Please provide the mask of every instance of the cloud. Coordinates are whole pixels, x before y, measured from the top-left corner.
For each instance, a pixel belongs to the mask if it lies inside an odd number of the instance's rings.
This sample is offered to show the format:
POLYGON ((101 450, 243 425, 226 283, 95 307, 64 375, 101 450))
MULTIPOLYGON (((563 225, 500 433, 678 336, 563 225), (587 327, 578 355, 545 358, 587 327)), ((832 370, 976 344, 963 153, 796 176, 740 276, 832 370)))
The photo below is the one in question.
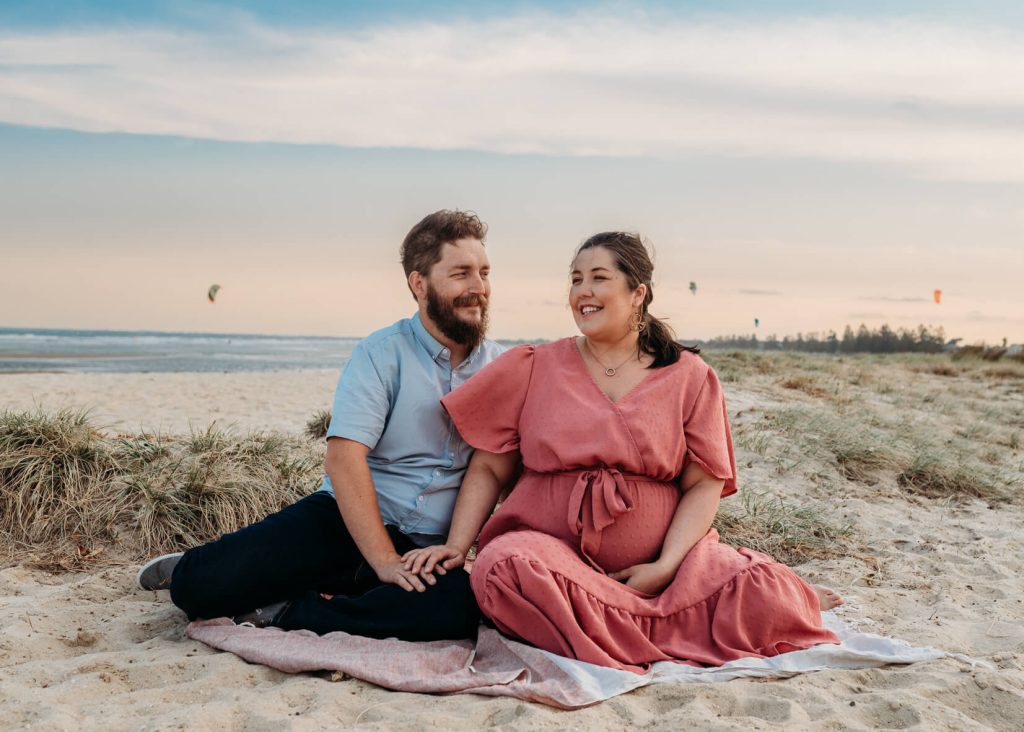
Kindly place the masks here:
POLYGON ((931 298, 919 297, 902 297, 880 296, 861 296, 856 299, 863 301, 885 302, 896 303, 918 303, 931 302, 931 298))
POLYGON ((915 175, 962 180, 1024 181, 1024 84, 1024 34, 1009 30, 970 29, 903 20, 672 21, 655 23, 635 14, 562 17, 534 14, 507 20, 383 25, 355 29, 277 29, 252 20, 235 20, 207 31, 148 28, 8 32, 0 35, 0 120, 8 123, 99 132, 166 134, 223 140, 334 144, 347 146, 485 150, 493 152, 674 158, 691 154, 819 159, 900 165, 915 175))
POLYGON ((971 311, 966 316, 966 321, 978 323, 999 323, 1020 324, 1024 323, 1024 318, 1013 318, 1005 316, 990 315, 977 311, 971 311))
POLYGON ((922 317, 920 314, 902 314, 888 313, 866 312, 850 312, 844 316, 851 319, 864 320, 883 320, 902 321, 920 323, 928 320, 927 316, 922 317))
POLYGON ((738 292, 745 295, 762 296, 766 296, 773 297, 782 295, 782 293, 778 291, 774 291, 753 289, 739 289, 738 292))

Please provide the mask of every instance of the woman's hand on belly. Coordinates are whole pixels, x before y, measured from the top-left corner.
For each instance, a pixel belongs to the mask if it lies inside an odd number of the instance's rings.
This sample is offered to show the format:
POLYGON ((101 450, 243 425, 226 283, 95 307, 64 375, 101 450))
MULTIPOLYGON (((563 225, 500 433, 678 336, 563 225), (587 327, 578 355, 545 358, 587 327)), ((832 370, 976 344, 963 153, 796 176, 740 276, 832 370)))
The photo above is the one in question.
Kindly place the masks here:
POLYGON ((660 594, 673 580, 678 569, 678 564, 665 563, 660 561, 638 564, 619 571, 608 573, 608 577, 623 582, 627 586, 645 594, 654 595, 660 594))

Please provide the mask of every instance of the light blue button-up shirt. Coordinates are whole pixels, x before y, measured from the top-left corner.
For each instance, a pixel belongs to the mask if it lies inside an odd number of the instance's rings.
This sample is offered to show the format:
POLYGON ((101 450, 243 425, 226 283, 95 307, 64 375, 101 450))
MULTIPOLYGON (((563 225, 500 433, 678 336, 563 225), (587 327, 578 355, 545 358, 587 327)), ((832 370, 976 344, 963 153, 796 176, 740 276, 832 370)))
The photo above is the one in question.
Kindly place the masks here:
MULTIPOLYGON (((502 346, 485 340, 453 370, 449 350, 428 333, 417 314, 371 334, 358 343, 342 373, 336 391, 328 437, 343 437, 369 446, 368 461, 384 523, 395 526, 421 546, 436 542, 448 534, 457 493, 473 449, 460 437, 439 400, 503 352, 502 346)), ((321 490, 334 492, 329 478, 325 475, 321 490)))

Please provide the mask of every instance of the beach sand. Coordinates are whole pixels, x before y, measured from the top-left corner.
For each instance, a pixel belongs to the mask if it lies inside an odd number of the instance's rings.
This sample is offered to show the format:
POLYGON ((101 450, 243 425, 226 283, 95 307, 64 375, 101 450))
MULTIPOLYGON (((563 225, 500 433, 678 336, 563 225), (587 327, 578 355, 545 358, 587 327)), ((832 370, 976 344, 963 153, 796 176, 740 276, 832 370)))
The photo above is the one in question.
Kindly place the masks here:
POLYGON ((91 422, 111 432, 137 433, 142 431, 187 434, 192 428, 203 430, 213 423, 240 431, 272 431, 299 434, 316 411, 330 409, 339 372, 335 369, 264 372, 156 373, 48 373, 0 374, 0 409, 27 411, 40 407, 49 412, 65 408, 88 410, 91 422))
MULTIPOLYGON (((24 564, 0 567, 0 729, 211 729, 299 730, 344 727, 375 729, 633 729, 674 730, 1021 729, 1024 725, 1024 516, 1020 501, 1001 504, 908 496, 884 470, 871 481, 835 481, 835 468, 811 450, 787 451, 776 434, 756 440, 763 415, 795 404, 808 409, 832 407, 808 385, 783 387, 778 376, 741 373, 724 381, 735 429, 742 491, 767 490, 791 502, 819 506, 835 521, 852 523, 861 548, 849 556, 808 561, 797 568, 808 580, 828 583, 848 597, 843 617, 860 629, 968 655, 986 663, 975 667, 950 659, 906 667, 814 673, 782 681, 650 686, 583 710, 567 712, 515 700, 462 695, 440 697, 391 692, 357 680, 332 680, 330 673, 286 675, 210 649, 183 636, 186 619, 161 593, 136 591, 133 566, 101 565, 86 573, 49 573, 24 564)), ((0 375, 0 409, 91 407, 94 420, 115 431, 202 429, 212 421, 237 428, 299 432, 315 411, 329 407, 337 372, 289 372, 246 374, 46 374, 0 375)), ((860 395, 883 417, 899 414, 917 391, 937 393, 932 429, 951 433, 974 420, 999 421, 983 405, 992 399, 992 383, 965 376, 945 377, 866 365, 867 378, 842 388, 860 395), (939 408, 955 395, 958 400, 949 414, 939 408)), ((1024 458, 1019 446, 1005 448, 1006 468, 1024 476, 1024 458)), ((814 368, 806 374, 828 386, 848 377, 814 368)), ((1010 409, 1022 409, 1024 390, 1010 391, 1010 409)))

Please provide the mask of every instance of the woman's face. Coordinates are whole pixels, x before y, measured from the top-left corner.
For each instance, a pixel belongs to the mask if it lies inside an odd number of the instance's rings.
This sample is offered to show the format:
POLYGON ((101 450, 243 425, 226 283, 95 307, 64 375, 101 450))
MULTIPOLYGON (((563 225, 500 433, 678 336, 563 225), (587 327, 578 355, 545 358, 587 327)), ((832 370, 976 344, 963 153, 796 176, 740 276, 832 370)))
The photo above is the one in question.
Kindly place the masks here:
POLYGON ((614 256, 608 249, 597 245, 579 253, 572 267, 569 302, 577 327, 586 336, 601 340, 618 340, 630 331, 631 320, 642 302, 646 292, 646 286, 642 284, 635 290, 630 290, 626 276, 617 268, 614 256))

